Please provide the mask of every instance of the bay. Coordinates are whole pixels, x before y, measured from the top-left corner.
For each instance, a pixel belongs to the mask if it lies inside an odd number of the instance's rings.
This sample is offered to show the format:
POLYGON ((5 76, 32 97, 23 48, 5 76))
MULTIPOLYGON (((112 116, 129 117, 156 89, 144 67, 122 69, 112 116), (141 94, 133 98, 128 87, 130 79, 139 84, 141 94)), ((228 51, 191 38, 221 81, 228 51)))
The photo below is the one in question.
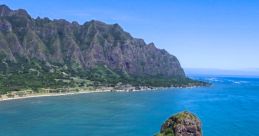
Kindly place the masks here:
POLYGON ((202 120, 202 128, 204 136, 217 136, 221 135, 228 136, 259 136, 259 78, 251 77, 233 77, 211 76, 194 76, 193 78, 213 83, 211 87, 183 88, 160 89, 160 90, 136 92, 120 92, 98 93, 85 94, 65 96, 49 97, 33 98, 0 102, 0 135, 3 136, 86 136, 151 136, 158 132, 162 123, 169 117, 174 114, 181 111, 190 111, 197 115, 202 120))

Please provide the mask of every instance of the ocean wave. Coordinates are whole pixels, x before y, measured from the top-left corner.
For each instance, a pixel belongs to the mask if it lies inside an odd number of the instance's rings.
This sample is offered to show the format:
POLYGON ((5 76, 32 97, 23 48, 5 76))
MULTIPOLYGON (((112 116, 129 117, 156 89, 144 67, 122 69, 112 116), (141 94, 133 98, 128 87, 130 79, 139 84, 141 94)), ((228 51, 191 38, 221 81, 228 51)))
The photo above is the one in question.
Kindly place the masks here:
POLYGON ((246 81, 240 81, 228 80, 231 82, 235 84, 246 84, 250 82, 246 81))
POLYGON ((208 78, 207 80, 214 82, 219 82, 220 80, 216 78, 208 78))

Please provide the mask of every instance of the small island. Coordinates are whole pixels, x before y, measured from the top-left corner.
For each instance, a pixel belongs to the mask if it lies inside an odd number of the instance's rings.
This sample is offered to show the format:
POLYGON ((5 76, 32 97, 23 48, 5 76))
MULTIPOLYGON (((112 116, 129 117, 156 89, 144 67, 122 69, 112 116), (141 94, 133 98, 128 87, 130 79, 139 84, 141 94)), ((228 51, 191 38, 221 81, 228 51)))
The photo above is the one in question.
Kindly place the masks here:
POLYGON ((178 114, 174 115, 167 120, 165 122, 162 126, 160 132, 155 136, 202 136, 201 125, 201 124, 200 120, 193 114, 189 112, 185 111, 184 112, 176 113, 178 114))

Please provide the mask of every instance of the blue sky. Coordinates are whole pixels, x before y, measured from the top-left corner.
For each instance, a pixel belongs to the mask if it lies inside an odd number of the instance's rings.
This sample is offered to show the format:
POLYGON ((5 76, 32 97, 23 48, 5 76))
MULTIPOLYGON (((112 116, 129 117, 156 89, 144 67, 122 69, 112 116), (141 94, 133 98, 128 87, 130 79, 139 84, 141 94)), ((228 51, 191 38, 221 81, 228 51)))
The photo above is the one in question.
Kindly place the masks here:
POLYGON ((158 48, 162 48, 174 55, 177 56, 184 68, 203 68, 234 69, 259 68, 259 0, 40 0, 0 0, 0 4, 5 4, 14 9, 20 8, 24 8, 34 17, 48 17, 52 19, 64 18, 70 21, 77 21, 82 24, 87 21, 94 19, 103 21, 107 23, 118 23, 135 37, 144 39, 147 43, 154 42, 158 48))

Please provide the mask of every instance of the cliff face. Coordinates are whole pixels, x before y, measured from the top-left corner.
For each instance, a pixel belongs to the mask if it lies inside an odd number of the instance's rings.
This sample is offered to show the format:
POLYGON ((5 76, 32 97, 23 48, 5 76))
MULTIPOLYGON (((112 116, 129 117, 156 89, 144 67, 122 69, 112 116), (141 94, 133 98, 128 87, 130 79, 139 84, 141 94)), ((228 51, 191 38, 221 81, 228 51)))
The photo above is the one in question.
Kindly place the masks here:
POLYGON ((26 11, 21 9, 17 10, 12 10, 3 4, 0 8, 0 55, 2 64, 9 65, 5 62, 19 63, 21 60, 32 61, 39 61, 48 67, 61 66, 65 66, 73 70, 81 69, 84 70, 88 70, 101 65, 117 73, 123 73, 132 76, 157 76, 169 78, 185 78, 185 74, 176 57, 163 50, 156 48, 153 43, 147 44, 141 39, 133 38, 130 34, 126 32, 117 24, 110 25, 94 20, 81 25, 76 22, 71 23, 65 20, 51 20, 47 18, 39 18, 33 19, 26 11))

